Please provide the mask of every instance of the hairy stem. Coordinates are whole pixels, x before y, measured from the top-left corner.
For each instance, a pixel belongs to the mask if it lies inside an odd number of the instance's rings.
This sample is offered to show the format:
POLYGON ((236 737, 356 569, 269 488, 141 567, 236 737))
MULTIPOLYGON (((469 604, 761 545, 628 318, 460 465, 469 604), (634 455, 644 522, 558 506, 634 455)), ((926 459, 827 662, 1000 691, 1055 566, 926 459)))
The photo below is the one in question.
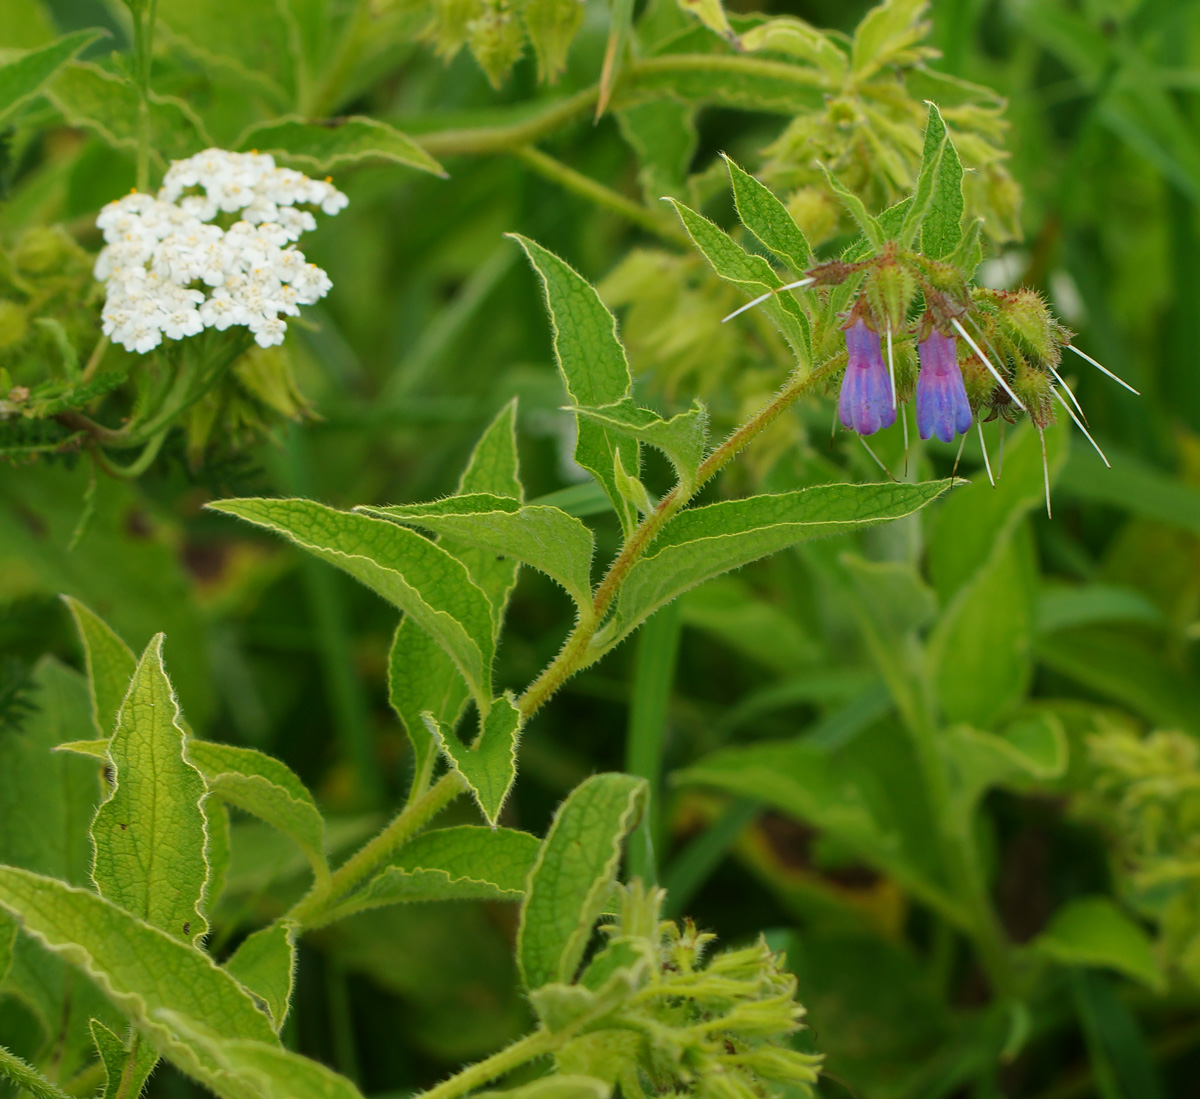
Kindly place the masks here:
POLYGON ((517 703, 525 719, 538 710, 568 678, 602 655, 590 647, 596 631, 632 568, 667 522, 693 498, 696 493, 746 446, 802 395, 824 380, 838 362, 834 361, 806 374, 795 373, 772 400, 733 432, 700 465, 694 485, 686 490, 679 484, 662 499, 631 534, 596 590, 590 622, 582 619, 568 637, 557 657, 526 690, 517 703))
POLYGON ((467 1067, 445 1081, 420 1095, 420 1099, 454 1099, 526 1063, 549 1053, 563 1043, 566 1032, 554 1033, 539 1029, 488 1058, 467 1067))
POLYGON ((444 774, 424 793, 408 803, 384 829, 370 840, 333 873, 327 887, 321 891, 315 888, 298 901, 281 919, 304 928, 319 926, 323 915, 361 883, 467 788, 465 781, 456 770, 444 774))

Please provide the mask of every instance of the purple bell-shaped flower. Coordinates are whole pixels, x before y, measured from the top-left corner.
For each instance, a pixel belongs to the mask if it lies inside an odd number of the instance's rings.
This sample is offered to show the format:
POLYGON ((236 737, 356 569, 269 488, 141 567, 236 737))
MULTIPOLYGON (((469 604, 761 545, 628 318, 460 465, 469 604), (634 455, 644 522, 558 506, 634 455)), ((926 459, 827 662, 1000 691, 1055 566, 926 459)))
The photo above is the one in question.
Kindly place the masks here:
POLYGON ((956 339, 932 329, 928 337, 919 344, 920 371, 916 391, 916 408, 918 429, 921 439, 926 440, 935 435, 943 442, 951 442, 956 434, 964 433, 970 428, 973 418, 957 357, 956 339))
POLYGON ((861 318, 845 330, 848 355, 848 362, 838 401, 838 412, 841 423, 848 429, 862 435, 869 435, 894 424, 897 415, 888 372, 882 357, 879 334, 868 327, 861 318))

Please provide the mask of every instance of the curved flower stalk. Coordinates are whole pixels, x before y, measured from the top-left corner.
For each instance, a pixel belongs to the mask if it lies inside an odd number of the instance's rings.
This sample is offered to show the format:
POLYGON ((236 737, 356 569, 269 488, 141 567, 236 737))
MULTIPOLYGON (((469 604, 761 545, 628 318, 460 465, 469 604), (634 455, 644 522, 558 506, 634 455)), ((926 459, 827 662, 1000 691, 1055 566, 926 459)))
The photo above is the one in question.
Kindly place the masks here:
POLYGON ((180 340, 212 327, 221 332, 232 326, 246 326, 263 349, 283 342, 287 326, 282 316, 298 316, 300 306, 317 302, 333 286, 325 271, 308 261, 292 243, 317 224, 307 205, 333 216, 349 202, 329 181, 316 181, 295 170, 277 167, 271 155, 209 150, 170 165, 157 197, 136 191, 106 205, 96 220, 107 244, 96 260, 94 276, 107 283, 102 332, 128 350, 144 354, 158 347, 164 339, 180 340), (217 221, 223 216, 238 215, 225 229, 217 221))

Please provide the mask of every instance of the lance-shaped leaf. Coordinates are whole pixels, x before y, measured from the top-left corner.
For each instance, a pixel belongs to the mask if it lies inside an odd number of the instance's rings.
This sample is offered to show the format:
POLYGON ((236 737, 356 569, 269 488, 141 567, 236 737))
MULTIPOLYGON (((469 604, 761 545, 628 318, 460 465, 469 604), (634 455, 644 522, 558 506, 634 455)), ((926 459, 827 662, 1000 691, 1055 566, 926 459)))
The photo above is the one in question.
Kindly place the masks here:
POLYGON ((1031 945, 1034 950, 1063 964, 1112 968, 1160 992, 1166 984, 1154 950, 1154 944, 1145 930, 1107 896, 1085 896, 1074 899, 1054 914, 1048 927, 1031 945))
MULTIPOLYGON (((445 650, 406 616, 398 625, 389 656, 389 701, 407 730, 415 755, 413 789, 419 792, 427 785, 440 750, 420 716, 431 711, 439 721, 455 726, 469 695, 465 682, 445 650)), ((503 408, 478 441, 458 486, 458 493, 488 493, 523 501, 515 432, 517 406, 515 398, 503 408)), ((474 583, 485 593, 493 608, 494 636, 498 636, 511 590, 515 583, 518 566, 512 559, 498 560, 496 554, 447 539, 439 539, 440 545, 464 563, 474 583)))
POLYGON ((113 734, 118 712, 128 690, 137 665, 137 658, 125 642, 102 619, 76 599, 64 594, 63 599, 71 612, 83 645, 89 685, 91 691, 94 723, 100 736, 107 738, 113 734))
POLYGON ((405 845, 393 860, 330 914, 327 923, 366 909, 398 903, 452 900, 521 900, 541 843, 534 835, 516 830, 465 825, 448 827, 422 833, 405 845))
MULTIPOLYGON (((786 285, 762 256, 749 254, 715 224, 677 200, 667 199, 675 208, 689 235, 720 277, 756 297, 786 285)), ((808 362, 810 357, 810 334, 808 320, 796 299, 786 292, 766 299, 762 304, 763 311, 779 329, 801 362, 808 362)))
POLYGON ((644 807, 648 787, 644 779, 624 774, 601 774, 590 777, 574 789, 557 811, 530 874, 517 938, 517 959, 524 986, 531 992, 550 982, 571 982, 575 976, 596 920, 600 916, 616 882, 623 841, 636 823, 644 807))
POLYGON ((110 797, 98 808, 90 830, 95 852, 91 876, 100 894, 140 918, 187 942, 199 941, 208 929, 203 900, 209 871, 205 853, 207 830, 202 802, 207 793, 203 777, 184 755, 185 736, 176 699, 162 662, 162 634, 150 641, 135 671, 107 748, 112 771, 110 797))
POLYGON ((487 597, 471 579, 463 562, 422 536, 397 524, 354 513, 342 512, 311 501, 299 499, 241 499, 216 502, 208 507, 234 515, 284 535, 310 552, 349 573, 410 616, 444 648, 464 676, 478 705, 486 711, 490 696, 491 665, 494 649, 492 610, 487 597))
POLYGON ((872 249, 877 250, 882 248, 887 238, 885 231, 878 220, 869 214, 863 201, 836 178, 828 169, 822 166, 828 185, 841 200, 844 206, 853 218, 872 249))
POLYGON ((324 124, 312 123, 298 117, 287 117, 252 126, 236 142, 239 149, 254 149, 260 152, 277 154, 280 160, 323 173, 345 166, 374 161, 397 163, 445 177, 448 173, 415 140, 384 122, 364 116, 351 116, 324 124))
MULTIPOLYGON (((600 299, 594 288, 577 272, 557 256, 527 238, 509 234, 520 244, 542 281, 553 330, 556 360, 571 403, 582 406, 607 405, 630 397, 632 381, 626 356, 617 334, 615 318, 600 299)), ((579 419, 574 459, 597 479, 611 500, 627 534, 637 523, 636 511, 618 490, 613 472, 615 453, 620 450, 625 470, 641 471, 637 443, 611 434, 599 425, 579 419)))
POLYGON ((954 482, 946 480, 917 484, 844 484, 822 485, 787 493, 756 496, 690 509, 672 519, 622 584, 614 618, 605 629, 603 642, 607 648, 629 634, 655 610, 705 580, 808 539, 854 530, 911 514, 944 493, 954 482))
POLYGON ((0 123, 40 91, 43 85, 65 64, 105 32, 98 30, 82 30, 62 37, 42 47, 31 50, 0 66, 0 123))
POLYGON ((598 407, 575 407, 576 415, 600 424, 611 432, 632 438, 661 450, 671 462, 681 486, 688 492, 694 486, 698 468, 704 456, 707 434, 708 413, 697 400, 690 409, 666 420, 651 410, 640 408, 631 399, 614 404, 598 407))
POLYGON ((940 259, 952 254, 958 246, 962 235, 962 218, 964 210, 962 166, 938 108, 931 101, 928 105, 928 116, 924 139, 923 160, 912 204, 907 212, 901 231, 901 241, 908 246, 920 231, 922 251, 931 258, 940 259))
POLYGON ((729 157, 725 156, 738 215, 742 222, 759 241, 797 274, 803 273, 812 261, 811 248, 803 233, 781 200, 762 183, 739 166, 729 157))
POLYGON ((374 516, 424 528, 495 555, 509 557, 539 570, 561 585, 582 609, 591 603, 590 571, 594 545, 592 533, 580 520, 553 506, 520 504, 516 499, 480 493, 448 497, 431 503, 379 507, 361 506, 354 510, 374 516))
POLYGON ((139 1096, 146 1080, 158 1061, 158 1056, 152 1045, 135 1032, 128 1045, 101 1021, 94 1019, 90 1022, 91 1032, 101 1064, 105 1073, 105 1084, 101 1099, 119 1099, 139 1096))
POLYGON ((832 38, 805 21, 794 17, 784 16, 767 20, 741 36, 742 47, 748 51, 768 50, 798 57, 819 67, 827 81, 833 86, 842 87, 848 66, 847 56, 834 43, 832 38))
POLYGON ((422 715, 427 726, 451 764, 465 779, 489 824, 494 826, 516 776, 516 752, 523 721, 512 697, 507 694, 493 702, 487 715, 482 721, 480 733, 474 744, 469 747, 463 743, 453 729, 436 721, 432 714, 422 715))
POLYGON ((252 933, 238 947, 225 964, 225 968, 259 1003, 260 1008, 270 1016, 275 1030, 279 1031, 286 1017, 292 993, 295 964, 295 931, 291 924, 277 921, 252 933))
POLYGON ((174 1059, 174 1035, 161 1020, 162 1013, 172 1010, 195 1020, 216 1036, 232 1040, 244 1036, 274 1044, 276 1040, 267 1016, 259 1011, 248 994, 203 952, 138 918, 104 898, 54 879, 13 867, 0 867, 0 905, 18 918, 23 930, 47 949, 65 959, 91 978, 155 1045, 174 1059))
POLYGON ((311 863, 318 887, 328 880, 329 871, 324 852, 324 821, 309 791, 291 769, 281 762, 257 750, 191 739, 187 749, 188 759, 200 770, 210 790, 225 802, 260 818, 294 840, 311 863))

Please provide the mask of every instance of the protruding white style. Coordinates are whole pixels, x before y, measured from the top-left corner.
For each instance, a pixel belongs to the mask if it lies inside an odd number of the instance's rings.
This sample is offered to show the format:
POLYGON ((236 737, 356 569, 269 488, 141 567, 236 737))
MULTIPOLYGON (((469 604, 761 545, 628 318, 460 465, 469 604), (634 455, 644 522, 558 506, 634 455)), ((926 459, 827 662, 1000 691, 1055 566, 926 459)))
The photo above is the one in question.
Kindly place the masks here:
POLYGON ((1048 459, 1044 434, 1044 430, 1041 426, 1035 425, 1040 437, 1043 466, 1046 504, 1048 518, 1052 518, 1050 483, 1048 465, 1048 459))
POLYGON ((951 323, 968 344, 989 371, 1018 407, 1023 411, 1028 411, 999 371, 991 362, 989 358, 984 354, 957 318, 951 317, 951 323))
POLYGON ((106 283, 107 294, 102 316, 104 334, 131 351, 146 353, 159 346, 163 339, 181 339, 211 327, 222 330, 234 325, 246 325, 262 348, 282 343, 287 327, 280 314, 297 316, 300 306, 317 302, 332 286, 328 276, 291 244, 317 223, 311 212, 298 206, 314 206, 333 216, 346 206, 349 200, 329 182, 314 180, 297 171, 277 167, 272 156, 211 149, 170 165, 157 196, 135 192, 107 204, 96 219, 106 242, 95 263, 94 276, 106 283), (220 214, 240 215, 226 230, 213 222, 220 214))
POLYGON ((1111 468, 1111 465, 1101 449, 1089 432, 1080 418, 1057 389, 1051 390, 1079 429, 1085 436, 1102 459, 1107 467, 1111 468))
POLYGON ((865 437, 856 434, 858 439, 869 454, 879 466, 882 471, 887 475, 890 480, 896 481, 896 478, 866 441, 865 437))
POLYGON ((802 288, 813 284, 816 280, 812 278, 805 278, 767 292, 752 300, 723 318, 721 323, 725 323, 744 312, 765 301, 777 294, 789 290, 802 288))
POLYGON ((1065 346, 1106 375, 1131 392, 1140 396, 1140 392, 1126 382, 1110 370, 1093 358, 1073 345, 1074 344, 1066 344, 1065 346))
POLYGON ((976 420, 984 461, 986 471, 990 482, 994 489, 996 482, 991 467, 985 440, 982 428, 982 421, 978 417, 976 420))
POLYGON ((892 333, 889 325, 886 331, 886 340, 889 374, 891 388, 892 406, 895 411, 898 407, 896 381, 893 351, 892 333))
POLYGON ((1058 382, 1060 387, 1065 391, 1081 417, 1086 421, 1086 415, 1076 396, 1059 373, 1049 362, 1047 365, 1050 372, 1058 382))

